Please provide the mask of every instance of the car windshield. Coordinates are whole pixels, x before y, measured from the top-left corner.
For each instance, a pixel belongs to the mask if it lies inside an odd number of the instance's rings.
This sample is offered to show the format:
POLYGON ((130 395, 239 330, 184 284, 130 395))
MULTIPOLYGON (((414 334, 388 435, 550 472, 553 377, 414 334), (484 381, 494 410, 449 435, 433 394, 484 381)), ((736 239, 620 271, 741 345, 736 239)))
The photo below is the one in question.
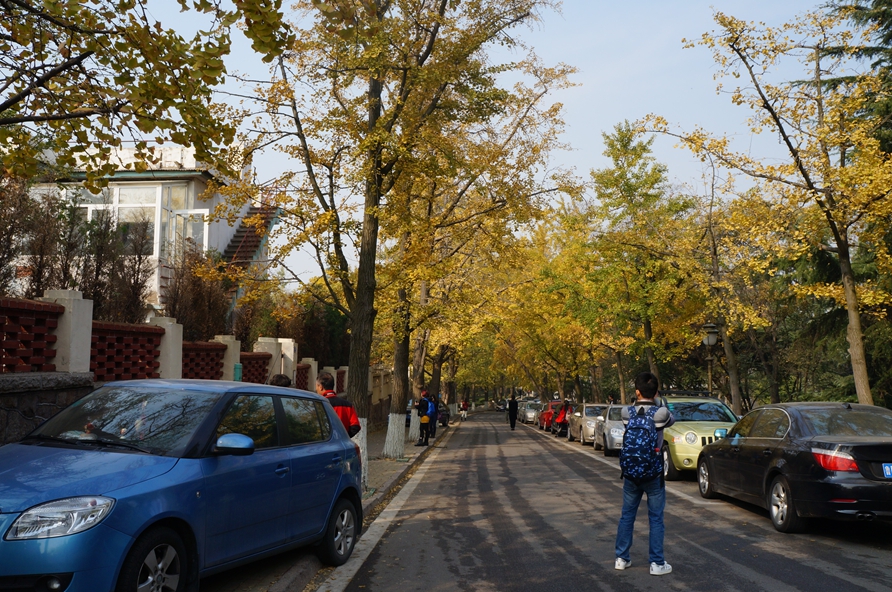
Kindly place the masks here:
POLYGON ((596 407, 586 407, 585 410, 585 416, 588 417, 596 417, 600 415, 601 411, 601 409, 596 407))
POLYGON ((829 408, 807 409, 802 407, 799 410, 805 421, 817 435, 846 436, 892 437, 892 411, 877 407, 869 410, 853 409, 846 409, 841 407, 837 409, 829 408))
POLYGON ((736 422, 737 418, 729 408, 723 404, 718 402, 667 402, 666 406, 670 410, 674 417, 676 422, 681 421, 702 421, 725 422, 736 422))
POLYGON ((541 404, 537 403, 528 403, 526 407, 530 410, 537 410, 541 408, 541 404))
POLYGON ((614 407, 609 409, 607 419, 609 421, 622 421, 622 407, 614 407))
POLYGON ((74 403, 37 428, 30 436, 67 440, 84 444, 94 443, 146 451, 163 456, 181 456, 195 430, 222 395, 216 392, 138 387, 103 387, 74 403))

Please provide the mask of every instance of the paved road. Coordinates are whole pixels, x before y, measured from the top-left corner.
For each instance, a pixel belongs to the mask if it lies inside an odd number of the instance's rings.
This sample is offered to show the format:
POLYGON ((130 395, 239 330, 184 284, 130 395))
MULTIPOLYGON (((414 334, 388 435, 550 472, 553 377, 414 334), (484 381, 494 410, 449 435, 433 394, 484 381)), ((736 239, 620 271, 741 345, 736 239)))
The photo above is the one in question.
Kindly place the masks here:
MULTIPOLYGON (((699 497, 695 481, 668 483, 666 526, 666 558, 675 570, 669 576, 655 577, 648 574, 646 508, 640 509, 632 552, 633 566, 624 572, 614 571, 614 540, 622 490, 616 461, 577 443, 569 444, 521 424, 512 433, 500 414, 486 413, 465 422, 419 471, 419 479, 407 483, 405 501, 363 565, 351 559, 358 572, 345 586, 350 592, 381 591, 560 591, 715 590, 748 591, 889 591, 892 573, 892 528, 885 524, 819 523, 800 536, 776 533, 762 509, 726 500, 707 501, 699 497)), ((336 583, 324 582, 319 591, 344 589, 336 583)))

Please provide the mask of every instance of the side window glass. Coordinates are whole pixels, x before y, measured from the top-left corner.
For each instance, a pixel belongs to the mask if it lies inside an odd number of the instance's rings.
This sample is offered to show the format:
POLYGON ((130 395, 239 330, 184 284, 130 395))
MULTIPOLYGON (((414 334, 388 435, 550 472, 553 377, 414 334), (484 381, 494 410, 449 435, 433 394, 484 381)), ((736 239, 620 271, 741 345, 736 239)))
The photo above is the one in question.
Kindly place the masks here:
POLYGON ((324 403, 319 401, 315 401, 316 408, 318 417, 319 417, 322 428, 322 439, 327 441, 330 437, 332 432, 332 428, 329 417, 325 410, 324 403))
POLYGON ((281 399, 285 415, 289 444, 300 444, 322 440, 322 430, 315 402, 306 399, 294 397, 282 397, 281 399))
POLYGON ((769 438, 782 438, 785 434, 789 426, 789 420, 786 414, 782 411, 775 409, 769 409, 762 412, 760 416, 750 432, 750 437, 769 438))
POLYGON ((237 398, 229 408, 217 429, 216 437, 229 433, 238 433, 253 438, 256 449, 275 447, 279 445, 275 409, 272 396, 243 395, 237 398))
POLYGON ((755 421, 758 416, 760 415, 761 411, 750 412, 735 424, 729 432, 727 437, 735 437, 739 438, 744 437, 748 437, 755 421))

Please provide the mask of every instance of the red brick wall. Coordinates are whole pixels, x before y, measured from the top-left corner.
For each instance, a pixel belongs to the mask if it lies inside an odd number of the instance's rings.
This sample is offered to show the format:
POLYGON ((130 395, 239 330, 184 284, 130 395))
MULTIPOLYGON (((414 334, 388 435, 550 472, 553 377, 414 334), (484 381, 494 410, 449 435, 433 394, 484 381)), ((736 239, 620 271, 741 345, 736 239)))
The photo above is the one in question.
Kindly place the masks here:
POLYGON ((91 348, 90 370, 94 373, 94 380, 100 382, 146 378, 158 378, 160 340, 165 332, 164 328, 147 325, 138 325, 111 323, 93 321, 91 348))
POLYGON ((55 347, 56 336, 49 333, 58 326, 58 317, 66 310, 60 305, 34 301, 3 298, 0 301, 0 330, 2 334, 0 341, 0 372, 51 372, 56 370, 53 361, 56 355, 55 347))
POLYGON ((223 360, 227 347, 224 343, 208 342, 183 342, 182 351, 182 378, 199 379, 221 380, 223 373, 223 360))
POLYGON ((308 364, 295 364, 295 382, 294 386, 295 388, 313 391, 315 390, 315 385, 309 385, 309 372, 312 367, 308 364))
POLYGON ((272 354, 268 352, 241 352, 240 357, 240 361, 242 365, 242 381, 245 382, 265 384, 267 382, 270 362, 272 358, 272 354))

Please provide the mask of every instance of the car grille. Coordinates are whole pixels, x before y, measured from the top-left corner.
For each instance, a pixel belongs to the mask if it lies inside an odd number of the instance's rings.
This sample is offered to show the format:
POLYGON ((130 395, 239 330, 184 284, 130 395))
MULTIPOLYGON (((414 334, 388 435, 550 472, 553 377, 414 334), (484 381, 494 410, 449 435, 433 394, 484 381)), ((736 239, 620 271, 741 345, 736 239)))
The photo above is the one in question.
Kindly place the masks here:
POLYGON ((704 446, 713 442, 714 441, 714 437, 710 436, 703 436, 705 437, 701 437, 701 445, 704 446))

